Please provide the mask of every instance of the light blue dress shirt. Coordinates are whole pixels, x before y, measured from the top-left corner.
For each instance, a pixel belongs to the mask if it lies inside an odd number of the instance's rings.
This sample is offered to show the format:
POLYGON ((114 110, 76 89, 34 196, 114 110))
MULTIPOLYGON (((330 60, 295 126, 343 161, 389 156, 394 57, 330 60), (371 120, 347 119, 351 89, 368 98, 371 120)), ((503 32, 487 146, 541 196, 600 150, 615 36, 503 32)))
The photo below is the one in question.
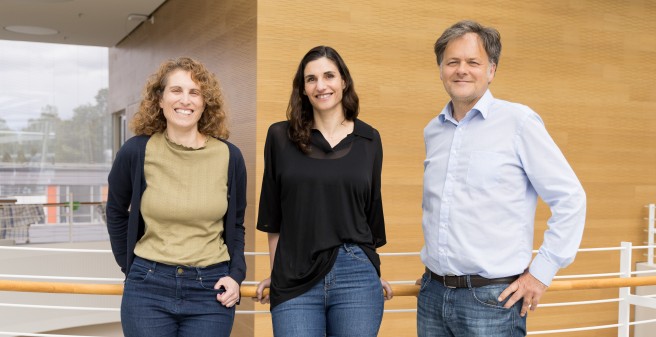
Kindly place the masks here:
POLYGON ((428 123, 424 131, 426 158, 424 163, 423 226, 425 245, 421 252, 422 262, 434 273, 442 275, 478 275, 488 278, 497 278, 520 274, 530 265, 529 272, 544 284, 549 285, 558 270, 572 262, 580 244, 584 227, 586 200, 585 193, 579 181, 563 155, 546 130, 540 117, 527 106, 494 98, 488 90, 460 122, 453 119, 451 104, 447 105, 438 116, 428 123), (538 195, 549 205, 552 215, 548 221, 543 243, 532 262, 535 211, 538 195))

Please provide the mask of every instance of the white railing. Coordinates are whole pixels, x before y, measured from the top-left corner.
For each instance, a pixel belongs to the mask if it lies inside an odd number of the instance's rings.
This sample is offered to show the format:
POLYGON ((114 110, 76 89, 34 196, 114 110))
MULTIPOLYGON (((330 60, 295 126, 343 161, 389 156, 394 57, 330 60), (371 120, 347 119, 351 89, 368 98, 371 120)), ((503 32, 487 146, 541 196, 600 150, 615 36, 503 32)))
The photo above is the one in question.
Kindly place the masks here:
POLYGON ((648 207, 648 216, 647 220, 648 222, 648 226, 646 231, 648 234, 648 241, 645 243, 651 248, 648 248, 647 259, 647 263, 652 266, 656 265, 655 264, 654 255, 654 251, 656 231, 656 204, 650 204, 645 207, 648 207))
MULTIPOLYGON (((35 203, 30 200, 24 200, 18 203, 0 203, 0 239, 9 240, 12 244, 70 242, 108 240, 105 225, 103 202, 75 201, 74 194, 70 193, 53 195, 58 202, 49 203, 47 202, 35 203)), ((76 197, 84 199, 94 198, 98 196, 77 194, 76 197)))
MULTIPOLYGON (((630 293, 630 287, 619 288, 619 296, 621 300, 619 304, 618 317, 618 337, 629 337, 629 329, 631 325, 637 324, 637 322, 632 322, 635 324, 631 324, 630 317, 630 310, 632 305, 656 309, 656 299, 634 295, 630 293)), ((631 277, 632 271, 632 244, 629 242, 622 242, 622 247, 624 248, 620 257, 620 272, 623 272, 622 278, 627 278, 631 277)), ((641 321, 640 323, 656 322, 656 318, 655 320, 641 321)), ((647 247, 648 250, 653 250, 653 245, 647 247)))
MULTIPOLYGON (((573 302, 548 303, 539 305, 543 307, 547 307, 589 305, 618 302, 618 320, 615 324, 536 331, 529 331, 528 335, 538 335, 582 331, 588 331, 617 328, 617 337, 628 337, 630 326, 655 323, 656 319, 652 319, 632 322, 630 318, 631 306, 651 308, 656 309, 656 295, 650 296, 638 296, 630 293, 631 287, 619 287, 619 297, 615 298, 573 302)), ((642 250, 646 249, 651 251, 655 248, 653 244, 645 246, 635 246, 627 242, 622 242, 620 247, 613 247, 580 249, 578 252, 620 251, 620 261, 619 272, 558 276, 551 286, 557 291, 559 283, 567 283, 573 281, 559 281, 569 279, 582 279, 598 277, 606 277, 602 281, 607 280, 607 277, 618 276, 623 279, 635 280, 634 276, 650 272, 632 271, 632 250, 642 250)), ((120 285, 124 279, 114 278, 70 277, 34 275, 20 275, 0 274, 0 280, 15 279, 27 280, 32 279, 40 279, 95 282, 101 282, 120 285)), ((111 308, 81 306, 58 306, 0 303, 0 307, 11 308, 25 308, 37 310, 61 310, 119 312, 119 308, 115 307, 111 308)), ((85 249, 62 249, 7 246, 0 246, 0 250, 48 251, 54 253, 63 252, 111 254, 111 250, 85 249)), ((19 335, 23 336, 64 337, 64 335, 58 335, 0 331, 0 336, 8 336, 19 335)), ((420 253, 411 252, 407 253, 380 253, 382 257, 409 256, 416 256, 420 253)), ((268 314, 268 310, 238 310, 237 314, 268 314)), ((391 281, 392 286, 410 285, 414 284, 415 280, 391 281)), ((386 313, 416 312, 416 308, 385 310, 386 313)), ((268 255, 268 253, 256 252, 249 252, 245 255, 254 256, 268 255)), ((245 281, 243 287, 252 287, 258 281, 245 281)), ((614 286, 591 286, 591 288, 608 288, 614 286)), ((572 289, 565 287, 560 287, 560 289, 572 289)))

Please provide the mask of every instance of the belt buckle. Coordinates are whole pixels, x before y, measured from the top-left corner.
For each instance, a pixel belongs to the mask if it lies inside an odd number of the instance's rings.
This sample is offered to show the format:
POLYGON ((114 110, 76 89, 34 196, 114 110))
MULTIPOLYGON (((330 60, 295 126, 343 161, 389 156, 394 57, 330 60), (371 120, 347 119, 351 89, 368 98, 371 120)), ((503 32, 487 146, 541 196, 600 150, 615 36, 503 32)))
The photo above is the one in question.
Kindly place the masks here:
POLYGON ((457 275, 444 275, 443 278, 443 285, 447 288, 454 289, 458 287, 456 286, 452 286, 447 284, 447 277, 455 276, 457 275))

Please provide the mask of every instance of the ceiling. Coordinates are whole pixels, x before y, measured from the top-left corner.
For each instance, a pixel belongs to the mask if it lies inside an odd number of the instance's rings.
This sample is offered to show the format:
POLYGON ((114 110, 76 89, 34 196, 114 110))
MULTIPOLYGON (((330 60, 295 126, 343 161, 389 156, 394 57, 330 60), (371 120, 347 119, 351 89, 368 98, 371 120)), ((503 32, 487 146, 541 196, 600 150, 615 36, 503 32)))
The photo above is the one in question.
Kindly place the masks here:
POLYGON ((150 15, 167 0, 0 0, 0 40, 9 40, 67 44, 112 47, 118 43, 142 22, 148 25, 149 20, 157 20, 150 15), (48 30, 57 30, 53 35, 39 35, 14 32, 7 29, 26 30, 30 32, 44 34, 48 30))

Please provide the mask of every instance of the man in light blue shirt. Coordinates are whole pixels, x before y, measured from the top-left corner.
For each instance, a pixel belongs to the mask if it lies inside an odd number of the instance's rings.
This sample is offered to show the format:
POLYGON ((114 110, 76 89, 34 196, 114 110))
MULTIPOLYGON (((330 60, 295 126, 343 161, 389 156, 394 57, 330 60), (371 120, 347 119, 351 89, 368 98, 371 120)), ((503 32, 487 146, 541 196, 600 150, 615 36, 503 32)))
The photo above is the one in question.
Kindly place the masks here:
POLYGON ((494 98, 488 88, 495 75, 501 49, 500 35, 496 29, 470 21, 461 21, 446 30, 434 45, 442 81, 451 100, 436 118, 429 122, 424 131, 426 151, 423 200, 423 227, 425 243, 420 256, 427 269, 421 280, 421 288, 418 298, 417 330, 420 337, 445 336, 464 337, 521 336, 526 335, 526 312, 534 309, 558 270, 572 262, 581 241, 585 219, 586 193, 563 155, 546 130, 541 118, 527 106, 494 98), (532 259, 535 213, 538 196, 548 204, 552 213, 538 254, 532 259))

